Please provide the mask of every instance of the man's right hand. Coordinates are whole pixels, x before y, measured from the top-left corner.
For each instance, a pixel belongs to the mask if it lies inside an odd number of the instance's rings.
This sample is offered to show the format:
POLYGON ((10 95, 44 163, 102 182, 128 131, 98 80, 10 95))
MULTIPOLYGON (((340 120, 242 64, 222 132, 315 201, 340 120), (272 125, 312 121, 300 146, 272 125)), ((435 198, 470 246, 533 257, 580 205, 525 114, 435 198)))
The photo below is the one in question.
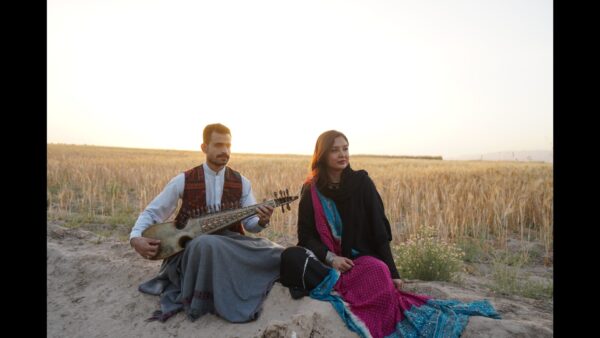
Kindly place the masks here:
POLYGON ((135 237, 130 240, 131 246, 143 257, 149 259, 157 254, 160 244, 160 240, 143 237, 135 237))

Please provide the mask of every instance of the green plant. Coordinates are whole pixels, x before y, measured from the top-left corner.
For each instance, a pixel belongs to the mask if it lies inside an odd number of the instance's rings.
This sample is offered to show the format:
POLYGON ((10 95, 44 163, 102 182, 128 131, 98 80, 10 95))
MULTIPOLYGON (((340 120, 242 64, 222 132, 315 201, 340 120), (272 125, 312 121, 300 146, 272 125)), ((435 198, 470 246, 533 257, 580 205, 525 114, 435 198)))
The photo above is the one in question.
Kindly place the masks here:
POLYGON ((517 254, 504 253, 495 256, 492 267, 492 283, 489 287, 496 292, 507 295, 517 295, 537 299, 549 299, 553 297, 553 280, 541 281, 532 280, 526 273, 522 272, 522 267, 528 263, 528 257, 517 254))
POLYGON ((443 240, 437 239, 437 232, 432 226, 423 226, 418 229, 416 233, 410 236, 407 242, 398 245, 394 247, 394 252, 395 260, 402 278, 415 279, 430 281, 434 280, 443 281, 450 281, 455 280, 463 265, 464 253, 460 248, 443 240))
POLYGON ((464 254, 463 261, 469 263, 481 263, 489 261, 489 253, 491 250, 490 246, 483 239, 470 237, 461 237, 456 239, 456 245, 461 249, 464 254))

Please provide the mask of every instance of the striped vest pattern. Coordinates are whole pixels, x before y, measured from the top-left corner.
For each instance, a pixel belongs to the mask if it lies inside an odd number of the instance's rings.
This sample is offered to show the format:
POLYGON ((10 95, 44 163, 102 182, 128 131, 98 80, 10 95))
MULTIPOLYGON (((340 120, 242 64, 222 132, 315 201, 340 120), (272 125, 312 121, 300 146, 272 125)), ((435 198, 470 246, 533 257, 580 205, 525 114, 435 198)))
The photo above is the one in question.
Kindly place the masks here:
MULTIPOLYGON (((185 183, 182 201, 182 205, 175 219, 175 224, 184 224, 189 218, 193 214, 193 210, 206 207, 206 192, 203 164, 185 171, 185 183)), ((221 200, 221 203, 239 203, 242 195, 242 185, 241 174, 229 167, 225 167, 223 192, 221 200)), ((244 235, 244 230, 240 221, 231 225, 228 229, 244 235)))

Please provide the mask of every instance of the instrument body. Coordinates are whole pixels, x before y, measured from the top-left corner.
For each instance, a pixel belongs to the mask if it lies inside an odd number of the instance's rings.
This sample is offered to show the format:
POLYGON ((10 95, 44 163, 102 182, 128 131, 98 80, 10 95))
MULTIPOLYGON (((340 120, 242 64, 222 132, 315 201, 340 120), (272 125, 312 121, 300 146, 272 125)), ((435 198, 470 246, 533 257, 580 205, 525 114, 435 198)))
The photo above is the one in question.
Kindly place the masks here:
POLYGON ((143 232, 141 236, 149 238, 156 239, 161 241, 157 254, 149 259, 154 260, 164 259, 176 254, 184 249, 187 242, 199 236, 213 233, 226 228, 233 224, 253 215, 257 214, 256 207, 267 205, 274 208, 281 206, 284 211, 284 204, 290 210, 289 204, 298 198, 298 196, 289 196, 282 193, 281 197, 261 203, 246 207, 239 208, 206 213, 198 217, 194 217, 187 220, 185 226, 179 227, 173 222, 169 222, 152 225, 143 232))

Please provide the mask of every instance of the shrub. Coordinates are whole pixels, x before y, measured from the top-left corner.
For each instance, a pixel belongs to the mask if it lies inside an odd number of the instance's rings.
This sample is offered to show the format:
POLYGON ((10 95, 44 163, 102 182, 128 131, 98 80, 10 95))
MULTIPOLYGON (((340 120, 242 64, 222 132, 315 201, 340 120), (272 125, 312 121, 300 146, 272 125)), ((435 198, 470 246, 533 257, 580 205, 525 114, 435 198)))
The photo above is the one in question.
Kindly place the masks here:
POLYGON ((437 232, 432 226, 422 226, 415 234, 411 235, 407 242, 401 244, 394 247, 394 253, 395 259, 401 278, 412 279, 417 279, 427 281, 448 281, 455 280, 457 274, 462 268, 464 254, 462 250, 456 246, 445 241, 437 239, 437 232))

